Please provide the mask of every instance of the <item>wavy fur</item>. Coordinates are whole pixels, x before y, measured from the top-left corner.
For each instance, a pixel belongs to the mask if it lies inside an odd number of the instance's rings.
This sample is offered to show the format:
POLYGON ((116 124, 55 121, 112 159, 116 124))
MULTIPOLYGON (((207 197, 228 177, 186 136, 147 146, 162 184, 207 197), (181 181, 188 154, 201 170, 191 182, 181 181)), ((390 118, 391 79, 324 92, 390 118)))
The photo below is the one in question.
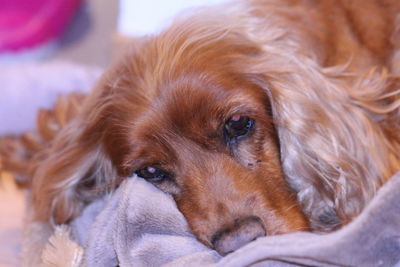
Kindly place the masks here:
MULTIPOLYGON (((135 42, 124 60, 111 68, 88 98, 82 111, 56 138, 45 159, 38 167, 33 179, 33 198, 37 220, 53 220, 57 223, 64 223, 75 217, 87 202, 118 185, 119 180, 129 176, 133 166, 139 162, 133 155, 139 155, 133 147, 139 146, 133 139, 144 123, 163 110, 162 98, 170 92, 167 88, 195 82, 223 88, 227 77, 233 85, 259 89, 258 99, 269 97, 265 109, 271 109, 273 126, 270 131, 277 133, 281 167, 275 166, 273 170, 279 173, 281 168, 284 176, 297 195, 297 199, 313 230, 328 231, 344 225, 361 212, 377 191, 394 173, 400 170, 400 114, 399 63, 395 60, 399 51, 399 31, 395 23, 399 16, 400 4, 396 1, 386 1, 384 6, 371 0, 358 5, 356 1, 294 1, 253 0, 193 12, 183 16, 160 34, 135 42)), ((200 92, 174 103, 178 106, 191 105, 200 92)), ((249 147, 240 151, 244 155, 237 161, 243 162, 255 156, 249 147)), ((164 135, 161 140, 167 147, 170 136, 164 135)), ((235 100, 226 100, 236 104, 247 99, 239 97, 235 100)), ((304 224, 300 223, 292 229, 301 230, 304 224)), ((288 196, 289 209, 295 206, 288 196)), ((158 152, 160 157, 166 157, 166 152, 158 152)), ((218 107, 209 112, 219 113, 218 107)), ((227 161, 224 166, 232 163, 227 161)))

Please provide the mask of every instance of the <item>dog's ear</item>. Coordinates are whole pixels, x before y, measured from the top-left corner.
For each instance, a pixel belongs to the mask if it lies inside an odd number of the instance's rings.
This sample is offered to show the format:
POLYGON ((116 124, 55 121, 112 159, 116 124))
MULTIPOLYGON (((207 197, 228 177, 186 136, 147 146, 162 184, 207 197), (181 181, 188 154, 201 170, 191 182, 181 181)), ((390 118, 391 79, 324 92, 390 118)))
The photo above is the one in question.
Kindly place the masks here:
MULTIPOLYGON (((341 114, 328 114, 326 109, 330 104, 323 104, 330 99, 319 96, 310 96, 314 89, 306 88, 299 90, 301 86, 314 86, 318 85, 311 78, 296 72, 289 73, 290 65, 286 64, 288 72, 284 71, 279 71, 279 67, 272 69, 267 67, 258 73, 247 74, 249 78, 264 90, 269 99, 268 107, 271 111, 272 119, 278 138, 282 168, 286 179, 290 186, 297 194, 298 199, 302 206, 303 210, 310 222, 311 226, 314 230, 325 231, 337 228, 341 223, 335 208, 334 201, 339 198, 335 195, 341 192, 336 192, 331 188, 333 181, 340 177, 340 166, 347 167, 346 171, 350 169, 340 157, 341 153, 349 162, 351 162, 343 147, 338 151, 334 151, 339 141, 344 146, 348 145, 342 141, 345 137, 340 133, 336 133, 335 126, 336 121, 339 128, 347 128, 340 119, 341 114)), ((352 183, 353 175, 347 182, 352 183)), ((352 187, 356 190, 360 189, 352 187)))
POLYGON ((78 115, 64 127, 52 141, 51 146, 37 156, 36 162, 38 162, 32 180, 32 197, 34 208, 34 219, 40 221, 50 221, 54 223, 65 223, 74 218, 80 211, 83 206, 97 197, 116 180, 117 174, 109 154, 106 150, 104 141, 106 138, 108 126, 108 118, 107 114, 111 105, 109 96, 112 90, 110 83, 110 73, 99 82, 97 87, 84 103, 78 115))
MULTIPOLYGON (((253 60, 252 64, 247 66, 245 71, 252 81, 261 87, 269 95, 274 123, 280 143, 281 161, 285 175, 292 188, 294 188, 314 229, 329 230, 349 221, 361 210, 374 194, 377 187, 386 181, 395 170, 390 157, 396 157, 391 148, 387 146, 387 138, 374 119, 374 110, 362 105, 366 99, 379 104, 382 99, 389 101, 387 85, 388 80, 378 72, 356 77, 347 72, 345 66, 325 68, 318 63, 313 56, 290 50, 280 51, 278 46, 271 45, 272 49, 266 46, 263 54, 253 60), (353 78, 356 82, 350 86, 342 81, 353 78)), ((393 112, 394 103, 389 111, 377 112, 376 117, 386 118, 386 113, 393 112)))

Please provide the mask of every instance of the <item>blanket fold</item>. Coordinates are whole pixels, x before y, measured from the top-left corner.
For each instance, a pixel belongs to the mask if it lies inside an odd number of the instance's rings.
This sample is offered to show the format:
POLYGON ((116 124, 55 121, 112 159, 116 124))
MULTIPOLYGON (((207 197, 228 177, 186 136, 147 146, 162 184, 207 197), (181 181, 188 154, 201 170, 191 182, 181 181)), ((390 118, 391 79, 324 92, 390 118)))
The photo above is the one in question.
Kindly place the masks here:
POLYGON ((330 234, 321 235, 310 233, 298 233, 262 238, 229 255, 219 262, 218 266, 246 266, 262 262, 264 266, 290 266, 294 265, 309 266, 392 266, 400 265, 400 173, 397 173, 391 180, 380 189, 376 197, 354 221, 340 230, 330 234))
POLYGON ((224 267, 231 266, 365 266, 400 266, 400 172, 380 189, 377 195, 358 218, 340 230, 329 234, 297 233, 261 238, 224 257, 197 241, 190 231, 184 217, 178 210, 173 199, 142 179, 134 177, 125 180, 114 193, 88 206, 80 217, 76 218, 70 225, 73 238, 84 250, 81 266, 216 266, 224 267))
MULTIPOLYGON (((187 255, 192 255, 197 261, 206 262, 215 262, 220 258, 218 254, 197 241, 190 232, 185 219, 176 207, 175 203, 171 197, 163 193, 142 179, 133 177, 126 180, 114 194, 107 199, 96 202, 88 206, 82 215, 72 222, 73 233, 85 248, 84 266, 141 266, 161 266, 187 255), (85 230, 89 226, 89 235, 85 230), (96 211, 100 213, 96 217, 96 211)), ((181 259, 183 265, 188 259, 181 259)), ((175 265, 181 264, 178 260, 175 265)))

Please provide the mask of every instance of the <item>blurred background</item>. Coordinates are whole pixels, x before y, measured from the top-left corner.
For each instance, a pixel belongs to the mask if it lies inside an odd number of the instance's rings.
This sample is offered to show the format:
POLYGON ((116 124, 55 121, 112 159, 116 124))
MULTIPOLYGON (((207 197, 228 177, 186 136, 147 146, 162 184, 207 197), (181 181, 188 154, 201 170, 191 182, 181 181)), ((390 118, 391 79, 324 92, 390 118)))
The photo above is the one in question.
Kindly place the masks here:
MULTIPOLYGON (((38 109, 51 107, 59 94, 75 91, 88 91, 105 66, 111 61, 113 37, 117 30, 118 1, 102 0, 65 0, 0 0, 0 136, 14 136, 26 131, 31 130, 35 127, 36 114, 38 109)), ((25 210, 30 208, 24 202, 24 193, 18 189, 14 182, 12 174, 2 171, 4 162, 0 160, 0 267, 7 266, 19 266, 19 253, 21 246, 25 210)))
POLYGON ((23 61, 28 61, 36 59, 69 60, 79 63, 100 65, 104 66, 110 61, 112 36, 116 31, 119 2, 103 0, 70 0, 66 1, 36 0, 0 0, 0 62, 4 64, 17 63, 23 61))
MULTIPOLYGON (((114 60, 123 53, 123 49, 132 37, 137 38, 141 36, 155 33, 167 26, 173 16, 187 8, 220 3, 228 0, 151 0, 145 1, 133 0, 0 0, 0 149, 6 154, 17 148, 10 143, 2 146, 1 140, 10 140, 21 134, 34 129, 38 110, 53 107, 58 96, 72 92, 88 92, 103 71, 114 60)), ((0 162, 0 266, 19 266, 24 215, 31 208, 24 202, 24 192, 19 189, 14 182, 12 174, 4 171, 5 162, 4 157, 0 162)))

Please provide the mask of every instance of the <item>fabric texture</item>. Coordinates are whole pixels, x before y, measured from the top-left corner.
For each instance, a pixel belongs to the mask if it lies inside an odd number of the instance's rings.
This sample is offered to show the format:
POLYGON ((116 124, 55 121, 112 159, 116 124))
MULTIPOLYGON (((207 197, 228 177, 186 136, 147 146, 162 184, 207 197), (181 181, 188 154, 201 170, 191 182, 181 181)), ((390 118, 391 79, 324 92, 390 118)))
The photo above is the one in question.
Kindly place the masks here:
POLYGON ((197 241, 191 233, 183 216, 178 210, 173 199, 142 179, 133 177, 126 180, 114 194, 87 207, 81 216, 74 220, 71 225, 73 235, 80 245, 85 247, 84 266, 142 266, 159 266, 173 262, 174 266, 186 266, 194 260, 202 264, 216 262, 220 257, 216 252, 209 249, 197 241))
MULTIPOLYGON (((377 195, 360 216, 351 223, 340 230, 330 234, 298 233, 260 238, 238 250, 224 257, 197 241, 191 233, 183 216, 178 210, 173 199, 142 179, 134 177, 128 179, 112 194, 88 206, 81 215, 70 224, 72 237, 84 250, 81 266, 228 266, 368 266, 400 266, 400 172, 378 191, 377 195)), ((62 246, 57 249, 63 250, 62 246)))

